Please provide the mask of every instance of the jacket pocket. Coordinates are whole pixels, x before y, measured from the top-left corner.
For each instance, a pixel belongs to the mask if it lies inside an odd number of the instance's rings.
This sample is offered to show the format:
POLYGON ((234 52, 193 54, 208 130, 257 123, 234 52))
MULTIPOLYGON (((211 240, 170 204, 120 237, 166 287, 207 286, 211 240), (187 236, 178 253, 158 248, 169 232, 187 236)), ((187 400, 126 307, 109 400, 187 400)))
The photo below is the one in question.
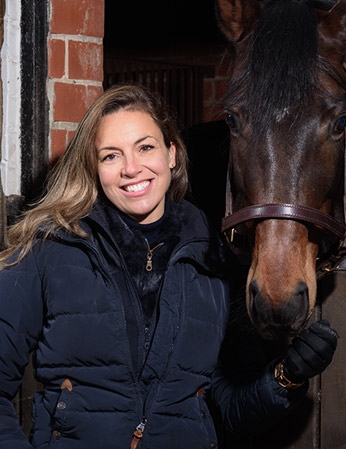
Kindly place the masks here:
POLYGON ((217 438, 213 419, 205 399, 206 397, 205 389, 203 387, 198 390, 196 394, 196 398, 198 405, 199 412, 201 425, 206 435, 206 439, 209 443, 209 447, 214 448, 212 447, 217 447, 217 438))
POLYGON ((66 433, 70 432, 69 425, 68 426, 69 421, 66 416, 67 415, 72 398, 72 384, 67 378, 62 384, 60 388, 60 392, 53 391, 45 392, 49 399, 45 398, 42 393, 36 394, 33 403, 32 412, 34 423, 30 437, 31 442, 34 447, 47 448, 52 448, 57 447, 58 442, 66 433), (45 405, 45 402, 55 404, 51 410, 48 410, 45 405), (57 398, 54 402, 54 395, 57 398))

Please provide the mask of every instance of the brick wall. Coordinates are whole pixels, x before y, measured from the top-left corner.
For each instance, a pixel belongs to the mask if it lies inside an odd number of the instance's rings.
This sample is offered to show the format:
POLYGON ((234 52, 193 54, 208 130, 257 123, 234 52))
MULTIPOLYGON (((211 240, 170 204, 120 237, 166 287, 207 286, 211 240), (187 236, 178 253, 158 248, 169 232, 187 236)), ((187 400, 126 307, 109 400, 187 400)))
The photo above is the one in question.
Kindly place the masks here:
POLYGON ((212 78, 207 78, 204 80, 203 93, 203 122, 208 122, 212 121, 221 120, 224 118, 222 105, 220 103, 224 95, 227 90, 227 83, 228 79, 227 74, 228 66, 225 64, 220 62, 220 64, 217 64, 215 68, 215 76, 212 78))
POLYGON ((48 96, 50 104, 50 162, 54 162, 64 150, 83 115, 92 102, 103 92, 103 47, 104 25, 104 0, 50 0, 50 31, 48 37, 48 96))

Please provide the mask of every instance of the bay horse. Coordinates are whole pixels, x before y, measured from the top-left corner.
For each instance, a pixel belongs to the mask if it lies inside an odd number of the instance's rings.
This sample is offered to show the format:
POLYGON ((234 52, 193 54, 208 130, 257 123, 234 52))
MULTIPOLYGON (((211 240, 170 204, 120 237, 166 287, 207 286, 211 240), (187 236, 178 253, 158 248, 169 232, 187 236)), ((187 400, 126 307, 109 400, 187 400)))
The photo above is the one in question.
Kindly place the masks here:
POLYGON ((306 324, 316 304, 317 278, 327 272, 336 268, 345 257, 345 219, 344 215, 346 92, 346 0, 216 0, 217 22, 229 45, 230 66, 228 88, 223 100, 226 120, 230 133, 230 147, 226 199, 226 214, 222 221, 222 230, 226 233, 234 251, 239 254, 249 251, 249 268, 246 284, 246 306, 250 318, 265 340, 275 340, 283 335, 294 336, 306 324))

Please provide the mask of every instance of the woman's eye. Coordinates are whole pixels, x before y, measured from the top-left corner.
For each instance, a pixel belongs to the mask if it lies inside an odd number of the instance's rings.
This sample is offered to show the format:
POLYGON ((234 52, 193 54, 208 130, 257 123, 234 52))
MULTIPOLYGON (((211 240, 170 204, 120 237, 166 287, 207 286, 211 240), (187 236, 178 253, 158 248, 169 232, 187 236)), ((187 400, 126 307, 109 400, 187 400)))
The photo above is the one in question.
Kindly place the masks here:
POLYGON ((106 155, 102 158, 102 162, 112 161, 116 159, 117 157, 118 156, 114 153, 111 153, 106 155))
POLYGON ((140 148, 140 151, 148 151, 154 148, 154 146, 153 145, 145 144, 146 145, 142 145, 140 148))

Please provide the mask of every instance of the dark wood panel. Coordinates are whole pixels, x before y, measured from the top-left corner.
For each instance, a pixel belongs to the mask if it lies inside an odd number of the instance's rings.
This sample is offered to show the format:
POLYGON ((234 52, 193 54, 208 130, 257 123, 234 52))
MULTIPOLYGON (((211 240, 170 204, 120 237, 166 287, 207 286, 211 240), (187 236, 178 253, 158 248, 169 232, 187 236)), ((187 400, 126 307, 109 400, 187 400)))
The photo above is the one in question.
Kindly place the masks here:
POLYGON ((323 303, 323 318, 328 319, 333 327, 337 330, 339 337, 337 350, 332 363, 328 368, 322 377, 321 402, 321 449, 346 449, 346 352, 345 348, 346 336, 346 271, 339 271, 334 274, 327 277, 321 285, 327 299, 323 303))
POLYGON ((164 62, 147 60, 111 58, 105 57, 104 66, 104 90, 115 84, 127 82, 133 82, 140 83, 161 94, 177 114, 179 122, 185 127, 189 127, 201 123, 203 114, 203 82, 204 78, 214 76, 214 67, 205 66, 174 64, 164 62))

